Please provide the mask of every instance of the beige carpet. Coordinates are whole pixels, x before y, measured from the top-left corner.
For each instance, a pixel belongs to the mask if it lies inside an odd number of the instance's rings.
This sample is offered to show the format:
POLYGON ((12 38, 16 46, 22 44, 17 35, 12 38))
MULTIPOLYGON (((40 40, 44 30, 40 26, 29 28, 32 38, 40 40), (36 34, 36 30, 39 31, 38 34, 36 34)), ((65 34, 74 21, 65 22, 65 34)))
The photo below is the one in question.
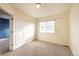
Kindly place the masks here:
POLYGON ((60 45, 50 43, 42 41, 36 40, 37 41, 32 41, 32 42, 27 44, 23 46, 22 47, 10 52, 3 53, 2 56, 72 56, 72 53, 70 49, 68 48, 70 47, 67 47, 60 45))

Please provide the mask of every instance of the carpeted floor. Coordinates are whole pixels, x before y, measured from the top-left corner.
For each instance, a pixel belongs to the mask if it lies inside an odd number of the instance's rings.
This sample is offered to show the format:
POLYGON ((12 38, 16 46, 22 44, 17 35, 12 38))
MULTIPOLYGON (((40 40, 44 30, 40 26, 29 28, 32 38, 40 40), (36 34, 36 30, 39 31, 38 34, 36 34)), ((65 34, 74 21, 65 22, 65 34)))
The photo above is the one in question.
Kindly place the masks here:
POLYGON ((50 43, 42 41, 36 40, 37 41, 33 41, 27 44, 26 44, 23 46, 13 51, 4 53, 3 52, 2 56, 72 56, 72 53, 70 49, 68 49, 70 48, 62 45, 61 45, 50 43))

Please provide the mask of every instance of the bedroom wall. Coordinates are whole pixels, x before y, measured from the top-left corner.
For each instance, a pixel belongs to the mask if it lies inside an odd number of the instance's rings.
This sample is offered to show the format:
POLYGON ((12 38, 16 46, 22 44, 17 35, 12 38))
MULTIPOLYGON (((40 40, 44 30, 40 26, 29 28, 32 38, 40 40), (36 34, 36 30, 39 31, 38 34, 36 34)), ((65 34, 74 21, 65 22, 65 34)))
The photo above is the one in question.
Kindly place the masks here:
POLYGON ((65 12, 58 14, 49 16, 42 18, 37 19, 37 39, 40 40, 49 42, 54 43, 60 44, 63 45, 67 45, 68 47, 69 43, 69 12, 65 12), (40 27, 39 22, 44 21, 51 21, 52 20, 53 21, 54 19, 55 23, 55 33, 41 33, 39 29, 40 29, 39 25, 40 27))
POLYGON ((70 46, 73 53, 73 55, 78 56, 79 56, 79 4, 74 4, 71 9, 70 12, 70 46))
POLYGON ((22 19, 18 17, 14 17, 15 20, 13 22, 14 26, 13 24, 13 32, 14 30, 13 37, 13 42, 14 46, 13 44, 14 48, 13 49, 19 48, 21 46, 30 42, 34 39, 35 31, 35 24, 33 22, 29 22, 25 19, 22 19))

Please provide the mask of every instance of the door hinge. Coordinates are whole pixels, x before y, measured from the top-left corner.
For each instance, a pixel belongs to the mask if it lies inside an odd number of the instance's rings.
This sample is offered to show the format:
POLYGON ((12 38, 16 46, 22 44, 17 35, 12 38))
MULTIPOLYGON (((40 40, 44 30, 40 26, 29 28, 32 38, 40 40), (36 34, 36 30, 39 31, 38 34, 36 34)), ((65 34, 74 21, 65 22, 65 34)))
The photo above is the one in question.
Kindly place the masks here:
POLYGON ((10 32, 13 33, 13 31, 10 32))
POLYGON ((10 45, 13 46, 13 44, 10 45))
POLYGON ((13 18, 10 19, 13 20, 13 18))

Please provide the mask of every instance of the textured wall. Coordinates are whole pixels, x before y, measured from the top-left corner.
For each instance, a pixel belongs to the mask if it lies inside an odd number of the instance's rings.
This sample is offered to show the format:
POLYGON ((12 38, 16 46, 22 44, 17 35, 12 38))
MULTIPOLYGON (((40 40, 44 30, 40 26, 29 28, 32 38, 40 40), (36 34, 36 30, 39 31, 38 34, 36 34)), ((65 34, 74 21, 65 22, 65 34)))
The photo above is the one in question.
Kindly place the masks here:
POLYGON ((79 56, 79 4, 74 4, 71 9, 70 14, 70 46, 72 51, 74 55, 79 56))

